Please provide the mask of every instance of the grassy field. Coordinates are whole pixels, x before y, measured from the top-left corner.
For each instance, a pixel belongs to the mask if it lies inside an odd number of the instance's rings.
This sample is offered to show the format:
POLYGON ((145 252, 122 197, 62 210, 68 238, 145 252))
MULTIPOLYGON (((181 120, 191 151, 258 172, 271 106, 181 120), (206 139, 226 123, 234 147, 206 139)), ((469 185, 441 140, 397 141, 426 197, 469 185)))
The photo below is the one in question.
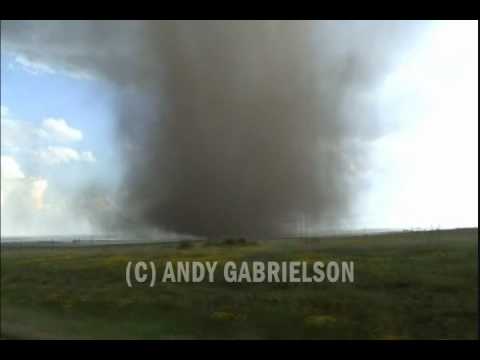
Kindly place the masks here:
POLYGON ((136 338, 148 339, 169 338, 315 339, 477 339, 478 305, 477 278, 478 228, 447 231, 413 232, 328 238, 276 240, 242 244, 202 242, 163 245, 159 244, 88 246, 1 246, 1 337, 6 338, 136 338), (157 283, 154 288, 140 287, 128 288, 125 282, 125 267, 128 261, 138 260, 161 262, 185 260, 212 261, 270 260, 341 261, 355 261, 355 283, 277 284, 227 283, 220 279, 214 283, 187 284, 157 283))

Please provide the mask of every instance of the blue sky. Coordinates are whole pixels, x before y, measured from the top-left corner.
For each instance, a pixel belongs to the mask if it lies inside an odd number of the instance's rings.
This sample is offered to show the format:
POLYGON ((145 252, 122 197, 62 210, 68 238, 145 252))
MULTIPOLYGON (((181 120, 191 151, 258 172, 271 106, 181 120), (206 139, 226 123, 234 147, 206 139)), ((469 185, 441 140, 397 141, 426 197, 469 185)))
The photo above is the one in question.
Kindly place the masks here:
MULTIPOLYGON (((108 200, 119 184, 121 163, 114 142, 113 92, 107 83, 97 78, 80 77, 25 62, 1 49, 1 104, 2 108, 1 127, 1 175, 2 236, 89 234, 97 232, 86 216, 79 216, 78 199, 84 197, 82 191, 92 185, 104 189, 103 197, 108 200)), ((93 198, 87 201, 98 201, 93 198)))
MULTIPOLYGON (((62 169, 57 166, 43 166, 39 169, 36 163, 30 156, 18 155, 17 160, 25 171, 41 173, 31 175, 46 177, 51 182, 58 186, 67 187, 73 183, 78 187, 78 180, 86 181, 91 177, 113 185, 117 180, 118 163, 113 146, 114 134, 114 124, 111 109, 112 95, 108 84, 98 79, 74 77, 67 74, 36 71, 20 64, 12 55, 2 53, 1 60, 1 104, 8 109, 8 114, 12 119, 16 119, 30 123, 34 127, 42 128, 42 121, 48 118, 63 118, 70 127, 80 130, 83 135, 82 141, 68 146, 78 150, 92 151, 97 161, 88 166, 75 162, 61 165, 62 169)), ((7 155, 12 152, 2 145, 2 155, 7 155)))

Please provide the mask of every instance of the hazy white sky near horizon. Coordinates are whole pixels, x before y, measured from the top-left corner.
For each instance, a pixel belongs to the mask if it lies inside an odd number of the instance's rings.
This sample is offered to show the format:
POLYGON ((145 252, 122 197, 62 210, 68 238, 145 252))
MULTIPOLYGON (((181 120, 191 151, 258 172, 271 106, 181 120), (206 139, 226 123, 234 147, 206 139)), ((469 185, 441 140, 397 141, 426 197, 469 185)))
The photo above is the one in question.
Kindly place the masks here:
POLYGON ((360 210, 369 216, 362 222, 368 227, 445 227, 478 226, 478 21, 433 22, 430 30, 412 50, 410 55, 388 76, 379 92, 381 118, 397 124, 396 130, 373 143, 372 156, 373 163, 370 172, 370 191, 360 205, 360 210))
MULTIPOLYGON (((431 23, 429 30, 414 44, 408 54, 398 61, 394 69, 369 96, 383 121, 391 130, 382 137, 369 144, 370 158, 365 160, 371 164, 363 177, 369 189, 358 196, 353 215, 342 220, 345 228, 415 228, 478 226, 478 21, 440 21, 431 23)), ((99 178, 113 190, 116 185, 115 180, 119 171, 117 159, 113 153, 112 131, 114 119, 109 110, 108 87, 96 79, 76 78, 56 71, 47 64, 34 64, 14 54, 7 54, 2 47, 1 147, 2 163, 2 218, 1 235, 45 235, 54 231, 61 234, 95 232, 85 219, 80 219, 71 211, 73 191, 90 180, 99 178), (27 224, 17 217, 15 221, 8 215, 16 213, 18 202, 29 208, 28 214, 35 219, 27 224), (32 86, 42 88, 38 97, 21 96, 32 86)))

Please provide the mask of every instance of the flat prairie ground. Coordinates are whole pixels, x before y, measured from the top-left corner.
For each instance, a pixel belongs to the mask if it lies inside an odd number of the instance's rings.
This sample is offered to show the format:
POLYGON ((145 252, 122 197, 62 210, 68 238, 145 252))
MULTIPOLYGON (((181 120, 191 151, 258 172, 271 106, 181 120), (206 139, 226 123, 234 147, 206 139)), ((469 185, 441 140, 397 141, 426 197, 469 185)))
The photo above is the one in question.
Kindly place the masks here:
POLYGON ((225 241, 202 241, 174 244, 142 244, 87 246, 69 245, 1 245, 1 338, 66 339, 70 338, 119 339, 426 339, 476 339, 478 318, 478 229, 469 229, 298 239, 269 240, 240 243, 225 241), (156 283, 155 287, 139 286, 128 288, 125 279, 126 263, 142 260, 161 264, 167 261, 217 261, 222 264, 228 261, 324 261, 355 261, 355 279, 354 283, 228 283, 219 276, 214 283, 156 283))

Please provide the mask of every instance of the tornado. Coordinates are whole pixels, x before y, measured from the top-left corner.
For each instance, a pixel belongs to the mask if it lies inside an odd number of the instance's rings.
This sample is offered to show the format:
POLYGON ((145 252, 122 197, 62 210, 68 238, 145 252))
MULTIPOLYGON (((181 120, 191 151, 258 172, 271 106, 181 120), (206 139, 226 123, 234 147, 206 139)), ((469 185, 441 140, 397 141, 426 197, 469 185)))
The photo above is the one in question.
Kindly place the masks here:
POLYGON ((115 106, 117 145, 124 163, 121 194, 118 199, 118 228, 149 228, 207 237, 230 236, 278 236, 295 233, 301 223, 317 227, 335 227, 349 219, 355 199, 365 186, 362 175, 369 167, 365 144, 388 131, 377 116, 374 94, 394 65, 408 49, 410 41, 424 26, 422 22, 401 21, 95 21, 51 22, 2 22, 2 45, 34 61, 55 65, 66 71, 100 77, 112 83, 116 96, 115 106))

